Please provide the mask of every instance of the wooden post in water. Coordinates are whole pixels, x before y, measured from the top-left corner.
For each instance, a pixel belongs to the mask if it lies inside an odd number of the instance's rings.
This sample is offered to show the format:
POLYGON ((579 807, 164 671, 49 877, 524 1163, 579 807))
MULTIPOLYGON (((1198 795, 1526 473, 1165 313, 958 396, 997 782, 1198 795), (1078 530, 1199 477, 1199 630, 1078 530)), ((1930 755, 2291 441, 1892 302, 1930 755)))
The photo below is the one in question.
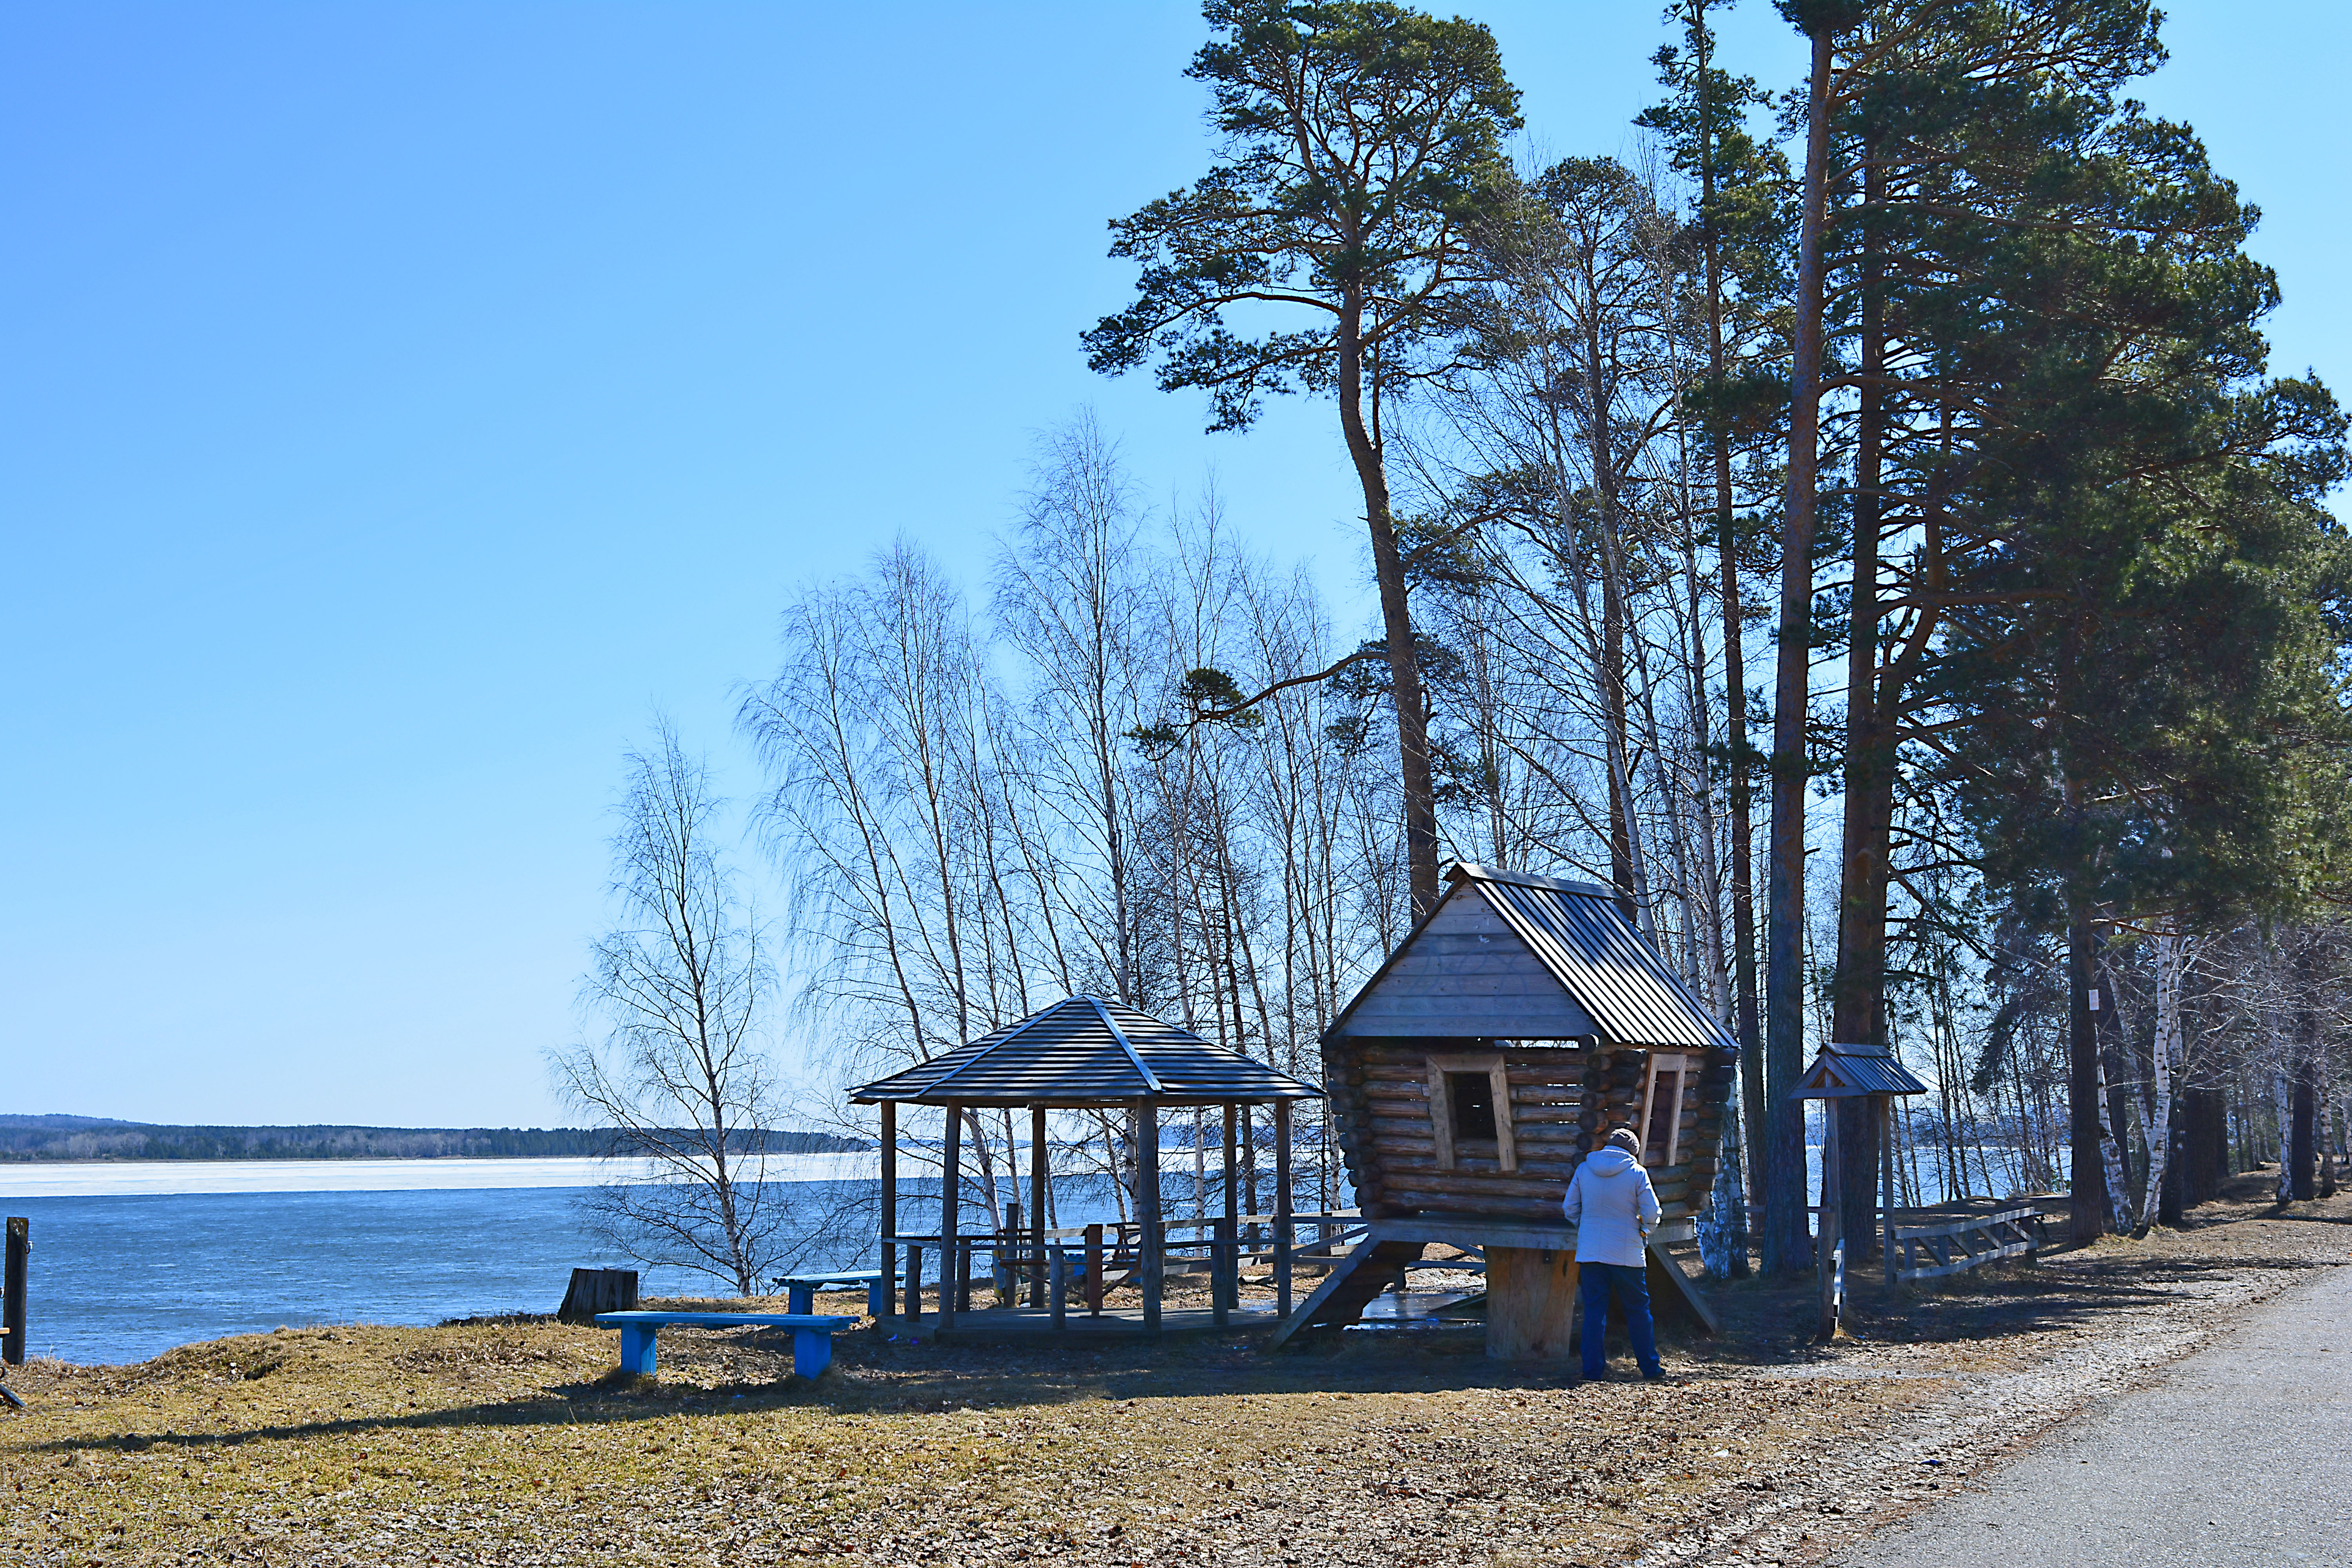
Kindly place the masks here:
MULTIPOLYGON (((893 1239, 898 1234, 897 1103, 885 1100, 880 1107, 880 1232, 883 1239, 878 1252, 882 1288, 880 1298, 889 1314, 895 1316, 898 1247, 893 1239)), ((909 1312, 913 1311, 911 1289, 909 1312)))
POLYGON ((1158 1101, 1147 1098, 1139 1103, 1136 1110, 1138 1210, 1142 1234, 1140 1258, 1144 1325, 1147 1334, 1158 1334, 1161 1330, 1164 1266, 1164 1238, 1162 1227, 1159 1139, 1160 1131, 1158 1101))
POLYGON ((1047 1289, 1045 1261, 1048 1208, 1048 1163, 1045 1107, 1034 1105, 1032 1109, 1031 1217, 1036 1268, 1032 1279, 1029 1303, 1034 1309, 1044 1304, 1043 1294, 1047 1289))
POLYGON ((1278 1316, 1286 1321, 1292 1310, 1292 1257, 1293 1237, 1291 1117, 1291 1103, 1286 1099, 1275 1101, 1276 1176, 1274 1250, 1278 1316))
POLYGON ((958 1305, 959 1261, 958 1228, 960 1206, 961 1106, 952 1102, 946 1104, 940 1184, 940 1262, 938 1321, 940 1330, 953 1330, 958 1305))
POLYGON ((5 1221, 5 1281, 0 1281, 0 1329, 5 1329, 5 1339, 0 1339, 0 1359, 9 1365, 23 1365, 26 1356, 27 1277, 29 1255, 29 1218, 11 1215, 5 1221))

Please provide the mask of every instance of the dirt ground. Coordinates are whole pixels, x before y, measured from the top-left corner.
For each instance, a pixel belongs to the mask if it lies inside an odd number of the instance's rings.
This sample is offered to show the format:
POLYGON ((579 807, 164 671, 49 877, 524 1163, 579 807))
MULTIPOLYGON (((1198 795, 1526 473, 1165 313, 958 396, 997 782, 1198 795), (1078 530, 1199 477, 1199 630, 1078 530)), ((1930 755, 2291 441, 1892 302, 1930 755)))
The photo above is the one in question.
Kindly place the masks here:
POLYGON ((613 1333, 537 1321, 288 1330, 185 1347, 138 1366, 87 1368, 37 1361, 7 1379, 29 1408, 0 1415, 0 1563, 983 1563, 1070 1558, 1089 1563, 1528 1564, 1806 1563, 1997 1463, 2077 1407, 2193 1349, 2237 1308, 2352 1256, 2352 1195, 2269 1215, 2256 1175, 2175 1233, 2121 1239, 1891 1296, 1865 1283, 1850 1308, 1851 1341, 1811 1342, 1808 1282, 1718 1284, 1721 1338, 1669 1340, 1670 1383, 1574 1384, 1560 1369, 1488 1363, 1478 1328, 1349 1332, 1268 1356, 1249 1337, 1063 1350, 894 1342, 862 1331, 838 1336, 835 1370, 813 1384, 789 1376, 789 1346, 749 1331, 663 1334, 657 1384, 619 1378, 613 1333))

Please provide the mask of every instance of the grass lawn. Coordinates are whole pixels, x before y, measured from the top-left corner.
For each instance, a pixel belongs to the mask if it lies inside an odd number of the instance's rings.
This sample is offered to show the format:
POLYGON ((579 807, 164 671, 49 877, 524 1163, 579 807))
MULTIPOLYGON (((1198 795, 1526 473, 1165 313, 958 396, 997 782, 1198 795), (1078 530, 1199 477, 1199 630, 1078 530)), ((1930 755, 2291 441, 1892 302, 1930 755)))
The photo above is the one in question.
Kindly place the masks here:
MULTIPOLYGON (((1916 1456, 1976 1405, 2090 1344, 2187 1334, 2231 1303, 2351 1255, 2352 1200, 2339 1198, 2273 1219, 2243 1194, 2198 1212, 2198 1228, 2135 1244, 2123 1239, 1890 1299, 1865 1286, 1853 1306, 1857 1341, 1824 1348, 1806 1342, 1807 1284, 1717 1286, 1727 1334, 1668 1346, 1675 1382, 1566 1385, 1559 1370, 1488 1363, 1478 1330, 1345 1334, 1273 1356, 1244 1338, 1072 1349, 893 1343, 864 1331, 840 1335, 835 1370, 813 1384, 790 1376, 790 1341, 746 1331, 664 1333, 657 1384, 619 1378, 614 1333, 538 1321, 298 1329, 184 1347, 138 1366, 88 1368, 38 1361, 8 1378, 31 1408, 0 1415, 0 1563, 624 1563, 1087 1562, 1600 1563, 1677 1538, 1728 1541, 1751 1520, 1811 1521, 1773 1552, 1797 1562, 1879 1511, 1916 1505, 2013 1437, 1990 1437, 1935 1470, 1916 1456), (1824 1473, 1823 1456, 1897 1451, 1907 1457, 1824 1473)), ((818 1310, 858 1310, 845 1295, 818 1310)))

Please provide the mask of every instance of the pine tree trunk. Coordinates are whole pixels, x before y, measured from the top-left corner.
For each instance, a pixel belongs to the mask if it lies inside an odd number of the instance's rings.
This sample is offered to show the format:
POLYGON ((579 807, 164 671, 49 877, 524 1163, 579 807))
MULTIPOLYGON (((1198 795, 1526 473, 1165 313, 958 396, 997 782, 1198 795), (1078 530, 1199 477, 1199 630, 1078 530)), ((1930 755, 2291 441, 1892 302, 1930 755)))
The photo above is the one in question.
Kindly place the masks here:
POLYGON ((1776 668, 1769 877, 1766 1042, 1770 1210, 1763 1218, 1763 1255, 1767 1273, 1794 1271, 1806 1263, 1802 1108, 1789 1097, 1803 1067, 1805 996, 1804 931, 1805 819, 1811 601, 1824 322, 1824 256, 1832 31, 1823 23, 1811 38, 1809 113, 1791 369, 1790 433, 1776 668))

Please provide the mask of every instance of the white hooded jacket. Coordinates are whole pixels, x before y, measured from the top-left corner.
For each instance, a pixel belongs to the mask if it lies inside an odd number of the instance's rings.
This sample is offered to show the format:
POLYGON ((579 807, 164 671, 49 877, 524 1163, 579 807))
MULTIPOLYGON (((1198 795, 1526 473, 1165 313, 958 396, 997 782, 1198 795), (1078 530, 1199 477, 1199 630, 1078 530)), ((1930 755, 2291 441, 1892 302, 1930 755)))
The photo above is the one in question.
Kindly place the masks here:
POLYGON ((1581 1161, 1564 1198, 1561 1210, 1567 1222, 1577 1227, 1576 1261, 1643 1268, 1645 1237, 1657 1224, 1662 1210, 1646 1172, 1635 1157, 1617 1146, 1604 1146, 1581 1161))

